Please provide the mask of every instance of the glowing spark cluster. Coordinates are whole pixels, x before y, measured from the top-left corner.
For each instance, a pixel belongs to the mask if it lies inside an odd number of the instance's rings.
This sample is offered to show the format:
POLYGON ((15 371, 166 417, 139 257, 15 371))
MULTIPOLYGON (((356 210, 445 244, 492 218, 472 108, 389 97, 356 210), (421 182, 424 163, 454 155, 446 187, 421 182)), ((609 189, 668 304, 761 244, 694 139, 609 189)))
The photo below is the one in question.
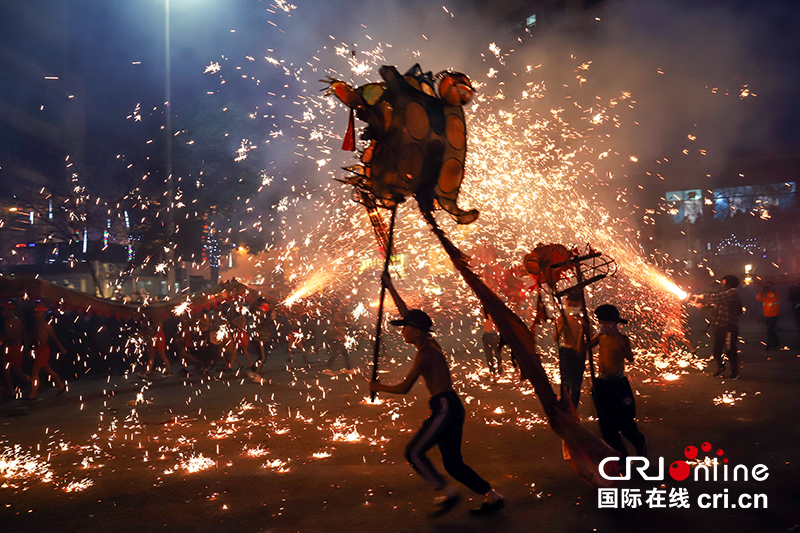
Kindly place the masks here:
POLYGON ((714 405, 720 405, 735 406, 737 402, 740 402, 746 395, 746 393, 738 393, 738 395, 736 391, 726 391, 721 395, 713 399, 714 405))
POLYGON ((168 469, 163 472, 166 474, 170 474, 181 470, 190 473, 194 473, 210 469, 216 467, 216 461, 207 457, 200 453, 195 454, 193 453, 186 457, 181 457, 176 465, 172 469, 168 469))
POLYGON ((52 482, 54 475, 48 463, 40 458, 22 450, 21 446, 16 445, 13 447, 4 447, 0 453, 0 477, 4 478, 8 481, 29 481, 35 479, 44 482, 52 482))

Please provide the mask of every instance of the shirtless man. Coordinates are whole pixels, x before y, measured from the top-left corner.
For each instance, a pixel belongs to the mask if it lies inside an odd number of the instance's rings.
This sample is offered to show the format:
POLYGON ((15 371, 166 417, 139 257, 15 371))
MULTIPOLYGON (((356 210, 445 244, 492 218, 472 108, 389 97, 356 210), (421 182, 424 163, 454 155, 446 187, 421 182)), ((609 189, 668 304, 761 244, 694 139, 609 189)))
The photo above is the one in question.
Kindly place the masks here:
POLYGON ((2 307, 3 323, 2 349, 4 357, 2 359, 3 372, 8 393, 6 394, 11 395, 15 389, 12 378, 12 373, 18 378, 29 383, 32 379, 22 371, 24 347, 25 343, 25 332, 24 327, 20 319, 15 314, 16 307, 11 301, 3 301, 0 307, 2 307))
POLYGON ((57 338, 52 327, 44 318, 47 308, 44 304, 39 303, 35 306, 34 313, 36 320, 34 327, 33 343, 33 354, 35 358, 34 365, 32 372, 32 387, 28 400, 33 401, 37 395, 39 384, 39 373, 42 368, 52 376, 60 390, 60 394, 66 390, 66 386, 49 364, 50 356, 50 341, 52 340, 56 345, 60 353, 66 353, 66 350, 57 338))
POLYGON ((163 321, 159 318, 152 317, 144 319, 147 321, 145 327, 148 359, 145 376, 152 376, 154 372, 155 354, 158 354, 165 367, 165 377, 172 377, 171 366, 166 354, 166 339, 163 327, 163 321))
POLYGON ((328 359, 326 363, 326 369, 322 372, 330 375, 333 374, 332 366, 337 359, 341 356, 348 371, 352 368, 346 343, 346 339, 349 327, 348 314, 343 304, 340 302, 334 304, 335 308, 330 318, 326 333, 329 355, 328 359))
POLYGON ((648 456, 645 436, 640 431, 635 420, 636 408, 633 393, 624 372, 625 360, 633 362, 634 358, 629 338, 618 330, 618 324, 626 324, 628 320, 620 318, 618 308, 609 304, 604 304, 595 309, 595 315, 600 323, 600 331, 591 341, 592 347, 599 344, 598 363, 598 375, 595 380, 592 392, 601 433, 604 441, 621 454, 620 465, 624 465, 627 451, 621 435, 633 444, 638 456, 648 456))
POLYGON ((583 377, 585 372, 586 354, 581 319, 580 300, 579 296, 573 293, 568 293, 565 313, 557 319, 553 338, 558 344, 561 383, 565 390, 565 394, 569 395, 574 408, 578 408, 583 377))
POLYGON ((434 518, 443 514, 458 504, 461 498, 459 493, 445 481, 426 456, 426 452, 434 446, 438 446, 442 456, 443 465, 449 474, 477 494, 485 495, 485 500, 480 508, 472 510, 473 514, 483 515, 498 511, 504 507, 504 499, 491 485, 464 463, 461 453, 462 435, 465 413, 462 403, 453 389, 448 364, 441 347, 431 336, 432 321, 425 312, 417 309, 409 310, 395 289, 388 274, 381 279, 391 294, 402 319, 391 321, 392 325, 402 326, 402 335, 405 342, 414 345, 417 350, 412 368, 402 382, 394 385, 383 384, 379 380, 371 381, 370 391, 407 394, 421 375, 431 396, 429 404, 432 412, 419 431, 407 446, 405 455, 408 462, 435 490, 444 492, 444 496, 437 499, 438 510, 428 516, 434 518))

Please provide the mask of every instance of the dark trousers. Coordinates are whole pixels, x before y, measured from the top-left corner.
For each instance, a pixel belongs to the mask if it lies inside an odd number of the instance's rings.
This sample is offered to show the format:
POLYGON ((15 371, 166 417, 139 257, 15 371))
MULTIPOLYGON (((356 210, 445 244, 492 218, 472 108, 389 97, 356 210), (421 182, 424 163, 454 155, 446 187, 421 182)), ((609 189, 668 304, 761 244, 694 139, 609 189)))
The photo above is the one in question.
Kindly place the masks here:
POLYGON ((779 315, 774 317, 766 317, 765 320, 767 332, 767 336, 766 349, 779 347, 779 341, 777 331, 777 324, 779 319, 779 315))
MULTIPOLYGON (((326 366, 330 370, 337 357, 342 356, 347 369, 351 369, 351 365, 349 357, 349 353, 343 341, 339 339, 334 339, 330 341, 329 350, 329 357, 326 366)), ((304 353, 304 357, 308 363, 308 361, 304 353)))
POLYGON ((738 325, 734 324, 730 324, 725 326, 719 326, 714 328, 712 337, 713 349, 713 355, 720 371, 725 369, 725 363, 722 357, 724 351, 731 368, 731 376, 737 376, 739 372, 738 357, 738 336, 739 334, 738 325))
POLYGON ((220 345, 211 343, 211 332, 204 331, 200 335, 199 341, 195 343, 196 352, 196 356, 202 368, 209 369, 215 365, 220 356, 220 345))
POLYGON ((499 332, 484 332, 482 336, 483 346, 484 352, 490 372, 493 373, 503 373, 502 360, 502 351, 503 343, 499 332))
POLYGON ((646 438, 639 429, 635 420, 636 412, 635 402, 631 388, 627 378, 623 376, 610 378, 595 378, 592 395, 596 410, 600 429, 603 439, 608 445, 620 452, 622 459, 627 458, 627 452, 622 436, 632 443, 638 456, 647 456, 646 438))
POLYGON ((580 353, 572 348, 559 347, 559 366, 561 377, 561 384, 565 387, 573 405, 577 409, 579 402, 581 391, 582 382, 585 370, 586 356, 585 352, 580 353))
POLYGON ((441 475, 434 467, 426 455, 427 451, 434 446, 438 446, 441 453, 444 468, 451 476, 477 494, 486 494, 492 487, 472 469, 464 463, 461 452, 462 436, 465 413, 462 403, 454 391, 447 391, 433 396, 430 401, 432 413, 406 447, 405 456, 410 465, 436 490, 442 490, 448 485, 441 475))

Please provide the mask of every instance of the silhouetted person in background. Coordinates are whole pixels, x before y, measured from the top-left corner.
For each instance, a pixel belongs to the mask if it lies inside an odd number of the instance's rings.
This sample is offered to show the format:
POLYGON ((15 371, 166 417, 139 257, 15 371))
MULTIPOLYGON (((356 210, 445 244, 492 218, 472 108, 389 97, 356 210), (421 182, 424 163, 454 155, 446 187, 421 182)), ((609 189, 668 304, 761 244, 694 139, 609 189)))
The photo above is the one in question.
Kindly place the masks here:
POLYGON ((0 306, 2 308, 3 322, 2 349, 3 355, 1 359, 4 377, 7 388, 6 397, 12 396, 15 389, 12 376, 27 383, 31 383, 31 377, 22 371, 24 350, 26 342, 26 333, 22 321, 17 317, 15 305, 9 301, 4 301, 0 306))
POLYGON ((146 319, 145 334, 146 347, 148 358, 145 375, 152 376, 154 372, 155 354, 158 354, 165 367, 165 377, 172 376, 171 366, 166 354, 166 340, 162 319, 149 318, 151 319, 146 319))
POLYGON ((484 318, 482 339, 484 352, 489 370, 493 374, 503 374, 504 371, 502 363, 502 349, 504 345, 502 338, 495 325, 493 320, 485 309, 483 311, 484 318))
POLYGON ((554 335, 554 341, 558 342, 559 364, 561 382, 570 398, 574 408, 578 408, 586 361, 586 352, 581 319, 580 297, 573 293, 568 293, 565 313, 557 317, 554 335))
POLYGON ((707 297, 707 304, 711 309, 711 319, 713 354, 718 367, 713 377, 722 377, 726 369, 725 362, 722 357, 723 351, 726 355, 728 363, 731 368, 730 378, 734 380, 739 379, 738 342, 739 331, 738 320, 742 313, 742 302, 736 289, 740 282, 736 276, 727 275, 722 278, 722 290, 707 297))
POLYGON ((771 282, 767 282, 763 286, 761 290, 756 297, 758 301, 762 303, 762 308, 765 319, 767 333, 766 350, 779 348, 779 341, 777 331, 777 324, 780 317, 780 297, 778 293, 771 282))
POLYGON ((65 349, 56 336, 52 326, 43 319, 48 309, 44 304, 38 303, 34 308, 35 322, 32 337, 34 361, 34 365, 31 376, 32 380, 32 387, 28 400, 32 401, 36 399, 39 386, 39 372, 43 369, 53 378, 60 391, 59 394, 63 393, 66 389, 66 385, 59 377, 55 371, 50 367, 51 341, 56 345, 60 353, 66 353, 65 349))

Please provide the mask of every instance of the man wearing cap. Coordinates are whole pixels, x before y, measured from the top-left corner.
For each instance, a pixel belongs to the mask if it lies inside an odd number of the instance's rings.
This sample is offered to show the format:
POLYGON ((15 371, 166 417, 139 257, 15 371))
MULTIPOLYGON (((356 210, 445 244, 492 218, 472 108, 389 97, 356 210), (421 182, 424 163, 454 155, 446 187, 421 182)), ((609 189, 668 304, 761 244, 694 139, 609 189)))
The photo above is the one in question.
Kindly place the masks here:
POLYGON ((60 391, 59 394, 65 392, 66 386, 49 364, 51 350, 50 347, 50 340, 53 340, 61 353, 66 353, 66 350, 57 338, 51 324, 45 321, 44 317, 48 309, 43 303, 38 303, 34 309, 34 313, 36 320, 34 327, 33 344, 34 366, 32 372, 32 386, 28 401, 35 401, 39 385, 39 372, 43 369, 52 376, 60 391))
POLYGON ((629 338, 618 330, 618 324, 627 324, 627 320, 620 317, 618 309, 611 304, 604 304, 595 309, 595 315, 600 324, 600 331, 591 341, 592 346, 599 345, 598 354, 598 374, 594 381, 592 393, 601 433, 604 441, 621 454, 620 465, 624 465, 627 452, 622 436, 632 443, 638 456, 647 456, 646 438, 639 429, 635 420, 636 408, 633 393, 624 371, 625 361, 633 362, 634 358, 629 338))
POLYGON ((440 346, 431 336, 432 321, 426 313, 417 309, 409 310, 395 289, 388 274, 381 279, 392 296, 402 319, 391 321, 392 325, 401 326, 404 341, 415 346, 417 350, 412 368, 402 382, 394 385, 386 385, 377 380, 371 382, 370 391, 407 394, 421 375, 431 395, 429 404, 432 412, 419 431, 407 446, 405 455, 408 462, 435 490, 444 492, 444 496, 437 499, 438 510, 428 516, 435 517, 445 513, 458 504, 461 498, 458 492, 448 484, 426 456, 426 452, 434 446, 438 446, 442 456, 443 465, 449 474, 477 494, 485 495, 485 500, 480 508, 472 510, 472 514, 485 515, 504 508, 504 498, 472 469, 464 463, 461 453, 462 435, 465 413, 462 403, 453 389, 447 360, 440 346))
POLYGON ((4 358, 2 358, 2 364, 3 372, 9 395, 13 393, 14 389, 12 377, 12 373, 18 378, 29 383, 32 379, 22 371, 24 346, 25 342, 25 331, 22 322, 15 314, 16 308, 12 302, 8 301, 4 301, 0 305, 2 309, 3 321, 3 326, 2 347, 4 358))

